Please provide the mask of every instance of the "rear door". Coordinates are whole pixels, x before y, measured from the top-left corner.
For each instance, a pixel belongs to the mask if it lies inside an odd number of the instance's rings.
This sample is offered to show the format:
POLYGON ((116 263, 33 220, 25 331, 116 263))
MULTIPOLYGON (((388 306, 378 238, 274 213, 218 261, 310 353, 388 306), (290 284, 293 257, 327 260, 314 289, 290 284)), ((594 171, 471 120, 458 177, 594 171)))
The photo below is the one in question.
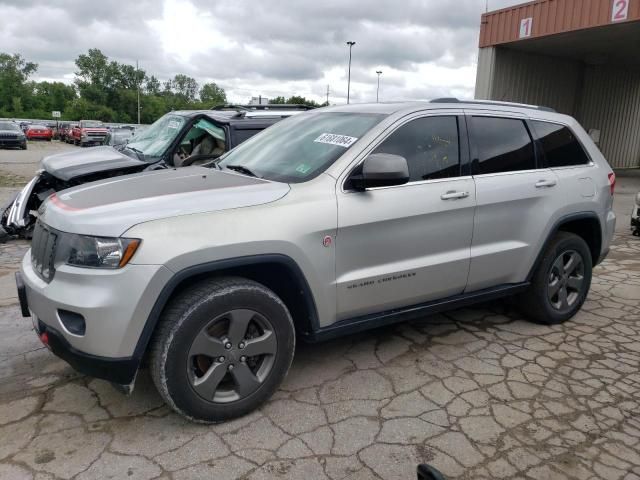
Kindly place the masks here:
POLYGON ((594 197, 599 194, 594 177, 599 172, 574 133, 568 126, 557 123, 541 120, 532 120, 531 124, 539 145, 544 166, 552 170, 559 180, 561 189, 566 197, 567 213, 576 210, 591 210, 594 197))
POLYGON ((525 117, 517 114, 473 113, 467 116, 470 133, 473 177, 475 181, 477 202, 474 226, 469 277, 466 291, 470 292, 500 285, 524 282, 536 258, 541 240, 546 234, 550 220, 564 200, 555 173, 537 161, 536 148, 532 137, 530 124, 525 117))

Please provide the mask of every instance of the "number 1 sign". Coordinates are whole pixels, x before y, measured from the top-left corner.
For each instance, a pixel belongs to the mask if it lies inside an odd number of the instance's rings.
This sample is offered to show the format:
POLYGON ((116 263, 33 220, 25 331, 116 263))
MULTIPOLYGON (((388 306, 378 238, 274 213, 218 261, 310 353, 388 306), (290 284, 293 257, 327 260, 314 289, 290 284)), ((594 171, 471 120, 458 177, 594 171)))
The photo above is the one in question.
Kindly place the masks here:
POLYGON ((520 23, 519 38, 526 38, 531 36, 533 19, 534 18, 530 17, 528 18, 522 19, 520 23))
POLYGON ((611 21, 616 22, 620 21, 627 20, 628 16, 629 4, 631 0, 613 0, 612 12, 611 21))

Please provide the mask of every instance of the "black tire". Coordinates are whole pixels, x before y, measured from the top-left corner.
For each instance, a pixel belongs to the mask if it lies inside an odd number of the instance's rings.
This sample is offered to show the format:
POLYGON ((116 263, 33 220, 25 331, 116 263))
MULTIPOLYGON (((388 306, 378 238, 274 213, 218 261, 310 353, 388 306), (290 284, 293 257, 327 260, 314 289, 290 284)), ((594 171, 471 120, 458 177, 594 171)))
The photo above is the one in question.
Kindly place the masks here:
POLYGON ((535 271, 529 288, 520 298, 520 306, 525 316, 537 323, 549 325, 561 324, 574 316, 580 309, 585 301, 591 284, 593 263, 589 247, 582 238, 574 234, 566 232, 559 232, 547 248, 535 271), (559 265, 563 265, 566 258, 567 264, 576 269, 568 274, 563 267, 559 276, 559 265), (563 288, 565 293, 563 301, 561 294, 553 294, 558 285, 560 292, 563 288), (577 254, 580 258, 571 264, 573 254, 577 254), (557 299, 554 303, 553 298, 557 299))
POLYGON ((247 279, 227 277, 202 281, 179 293, 165 308, 151 343, 150 352, 150 369, 153 380, 162 398, 173 410, 192 420, 205 423, 217 423, 247 414, 258 407, 271 396, 286 376, 292 361, 295 347, 295 332, 292 319, 286 306, 274 293, 263 285, 247 279), (252 328, 258 328, 253 319, 248 322, 240 341, 231 347, 231 318, 232 312, 250 312, 262 321, 266 321, 270 328, 252 337, 250 333, 252 328), (241 348, 249 349, 251 340, 266 338, 268 331, 274 353, 247 358, 238 356, 242 353, 241 348), (213 337, 217 350, 222 344, 226 349, 219 358, 219 353, 205 356, 193 353, 204 331, 208 344, 213 337), (198 381, 215 376, 214 368, 220 368, 223 376, 216 383, 210 398, 206 398, 196 390, 198 381), (251 381, 258 380, 245 396, 241 392, 240 374, 246 375, 248 369, 255 369, 251 381), (227 340, 218 341, 211 332, 224 321, 228 327, 227 336, 227 340), (201 361, 208 362, 203 366, 199 365, 201 361), (268 372, 260 379, 263 371, 268 372), (269 370, 262 370, 266 364, 269 370), (220 395, 222 399, 214 400, 220 395))

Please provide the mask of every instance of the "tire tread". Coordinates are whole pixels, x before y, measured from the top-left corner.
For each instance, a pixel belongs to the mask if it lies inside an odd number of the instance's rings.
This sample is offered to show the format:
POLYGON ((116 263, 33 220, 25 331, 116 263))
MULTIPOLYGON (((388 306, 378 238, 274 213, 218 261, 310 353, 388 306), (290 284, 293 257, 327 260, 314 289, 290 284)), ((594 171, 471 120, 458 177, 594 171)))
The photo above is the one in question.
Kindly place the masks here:
POLYGON ((546 270, 548 262, 554 260, 557 249, 564 243, 570 241, 579 243, 581 248, 586 255, 583 254, 583 261, 589 264, 584 266, 588 271, 588 282, 590 285, 592 262, 593 262, 589 248, 585 241, 579 236, 573 233, 563 231, 559 231, 546 248, 544 254, 534 272, 530 286, 527 291, 520 296, 520 307, 523 313, 532 321, 536 323, 548 325, 560 324, 566 321, 577 313, 586 299, 586 293, 575 307, 566 315, 561 315, 553 316, 545 304, 546 300, 545 296, 547 285, 546 270))
MULTIPOLYGON (((177 406, 168 389, 166 375, 164 369, 165 359, 172 337, 189 315, 200 303, 213 296, 224 295, 225 290, 229 292, 246 289, 257 290, 279 303, 287 315, 291 331, 294 332, 293 321, 284 303, 269 289, 263 285, 252 280, 239 277, 221 277, 201 281, 178 293, 167 305, 161 315, 150 344, 149 353, 149 367, 152 379, 161 397, 172 409, 193 421, 203 423, 215 423, 237 417, 237 413, 231 412, 227 417, 213 420, 195 417, 177 406)), ((291 362, 290 360, 282 376, 285 377, 291 362)), ((295 333, 293 337, 292 353, 295 348, 295 333)), ((269 391, 267 398, 271 395, 269 391)))

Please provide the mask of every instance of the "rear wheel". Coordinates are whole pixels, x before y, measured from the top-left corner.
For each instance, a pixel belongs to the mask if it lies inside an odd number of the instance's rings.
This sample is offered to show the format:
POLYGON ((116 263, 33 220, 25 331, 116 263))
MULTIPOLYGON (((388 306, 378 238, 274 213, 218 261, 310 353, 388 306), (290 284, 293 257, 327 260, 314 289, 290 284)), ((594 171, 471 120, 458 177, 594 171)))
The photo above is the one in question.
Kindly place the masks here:
POLYGON ((255 409, 272 395, 286 375, 292 360, 295 346, 295 333, 292 320, 284 303, 270 290, 258 283, 240 278, 226 278, 201 282, 178 295, 165 310, 151 347, 151 371, 154 382, 164 400, 177 412, 189 418, 204 422, 219 422, 243 415, 255 409))
POLYGON ((559 232, 547 248, 542 259, 533 276, 531 285, 526 293, 522 295, 522 306, 524 314, 535 322, 545 324, 557 324, 565 322, 576 314, 583 304, 589 291, 592 275, 592 260, 589 248, 585 241, 580 237, 574 234, 566 232, 559 232))

